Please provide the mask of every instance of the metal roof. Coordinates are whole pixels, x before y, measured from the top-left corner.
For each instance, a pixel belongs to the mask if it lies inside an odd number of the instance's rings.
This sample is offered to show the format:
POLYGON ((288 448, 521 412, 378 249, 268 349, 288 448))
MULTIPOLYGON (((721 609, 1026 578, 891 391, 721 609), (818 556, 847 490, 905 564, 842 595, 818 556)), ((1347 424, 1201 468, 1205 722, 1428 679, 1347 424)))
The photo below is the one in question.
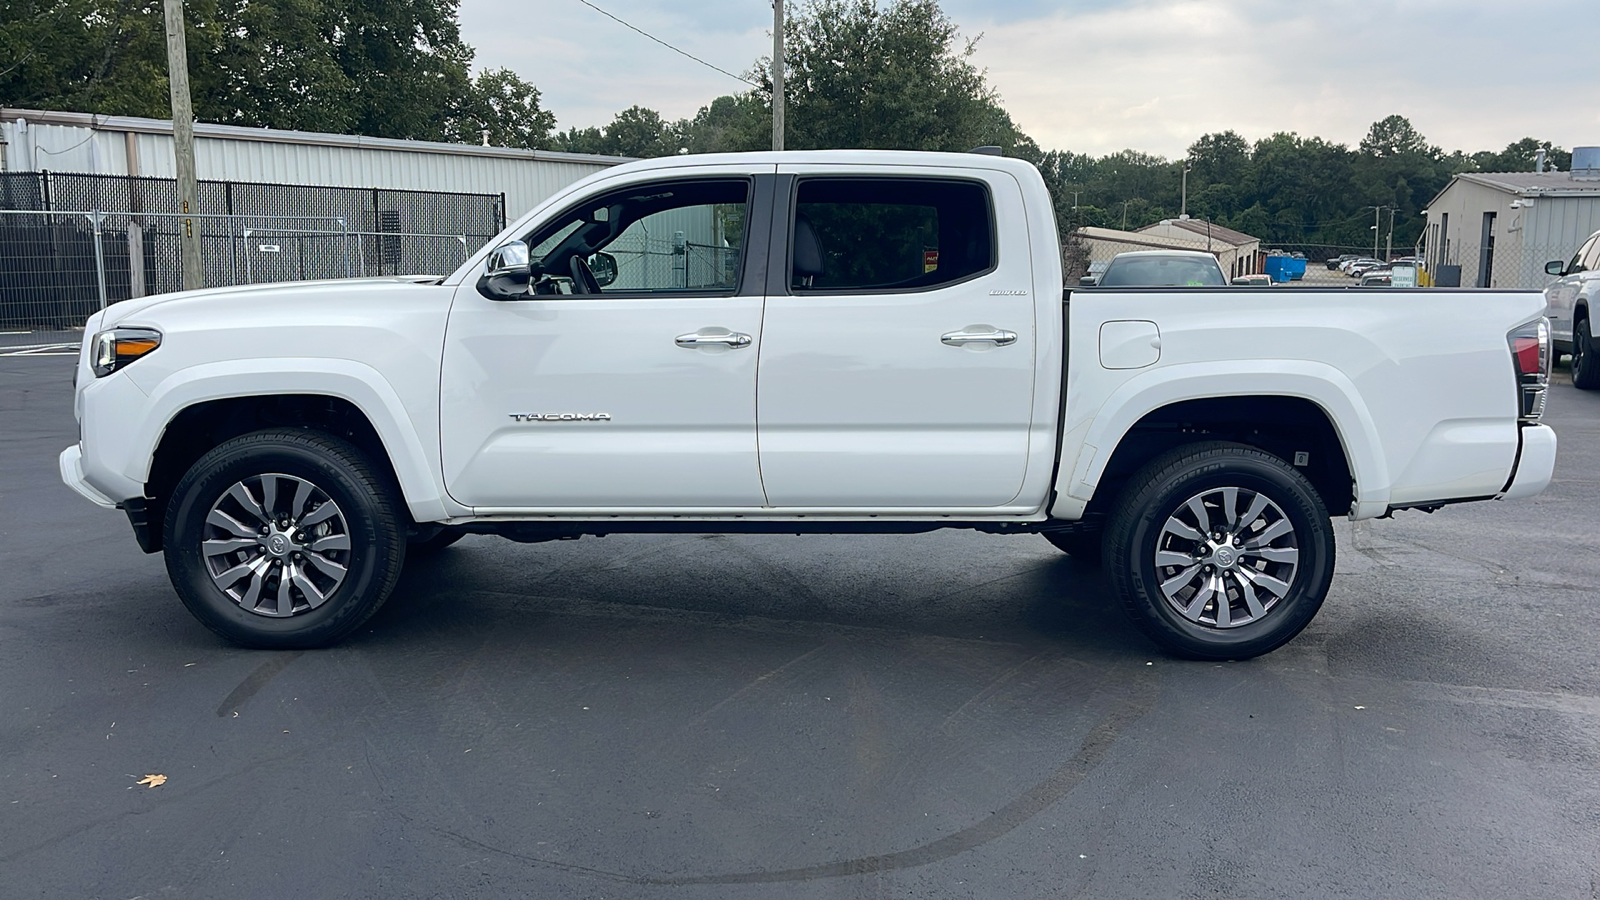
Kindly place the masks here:
POLYGON ((1528 196, 1559 196, 1564 195, 1587 196, 1600 196, 1600 180, 1575 179, 1570 172, 1531 172, 1489 173, 1470 172, 1457 174, 1456 178, 1507 192, 1528 196))
MULTIPOLYGON (((195 122, 194 135, 204 138, 331 147, 390 150, 410 152, 530 160, 574 162, 609 165, 630 161, 632 157, 622 157, 452 143, 223 125, 195 122)), ((126 116, 106 116, 84 113, 22 109, 0 107, 0 121, 26 120, 30 123, 86 127, 99 131, 171 135, 173 130, 172 121, 126 116)))
POLYGON ((1227 243, 1236 247, 1254 243, 1260 243, 1261 239, 1202 219, 1192 218, 1185 219, 1173 218, 1137 230, 1141 232, 1146 232, 1161 225, 1168 225, 1192 232, 1200 237, 1227 243))

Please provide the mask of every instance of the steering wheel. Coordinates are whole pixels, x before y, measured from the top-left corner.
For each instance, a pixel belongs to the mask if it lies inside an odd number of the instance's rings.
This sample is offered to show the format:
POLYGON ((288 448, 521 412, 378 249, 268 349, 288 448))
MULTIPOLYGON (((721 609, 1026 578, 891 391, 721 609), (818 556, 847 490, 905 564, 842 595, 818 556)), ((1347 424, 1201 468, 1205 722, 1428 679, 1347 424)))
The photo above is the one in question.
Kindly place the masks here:
POLYGON ((574 292, 578 294, 600 294, 600 287, 596 278, 584 257, 575 253, 571 258, 571 263, 570 267, 574 292))

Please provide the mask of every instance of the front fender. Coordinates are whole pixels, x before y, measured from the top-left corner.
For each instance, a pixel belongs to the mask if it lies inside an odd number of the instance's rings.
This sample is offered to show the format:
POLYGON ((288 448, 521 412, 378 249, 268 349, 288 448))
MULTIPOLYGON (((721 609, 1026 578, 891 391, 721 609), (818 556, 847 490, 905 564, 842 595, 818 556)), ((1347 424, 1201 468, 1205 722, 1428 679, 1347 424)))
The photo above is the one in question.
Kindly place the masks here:
POLYGON ((1349 513, 1353 519, 1379 515, 1388 507, 1390 478, 1373 416, 1354 383, 1344 373, 1329 365, 1308 360, 1229 361, 1225 368, 1217 363, 1188 363, 1142 371, 1118 386, 1086 421, 1070 424, 1065 447, 1079 447, 1074 459, 1063 459, 1058 473, 1053 518, 1080 519, 1118 445, 1137 422, 1158 409, 1179 402, 1211 398, 1245 396, 1280 396, 1300 398, 1316 404, 1329 417, 1342 445, 1354 480, 1356 501, 1349 513))
POLYGON ((438 521, 463 512, 447 505, 438 474, 431 465, 417 428, 392 385, 373 367, 353 360, 325 358, 262 358, 211 362, 177 370, 153 385, 139 385, 149 396, 146 413, 134 432, 121 475, 141 485, 148 479, 151 460, 167 427, 181 411, 197 403, 238 397, 295 394, 334 396, 350 402, 365 415, 382 441, 413 517, 421 522, 438 521))

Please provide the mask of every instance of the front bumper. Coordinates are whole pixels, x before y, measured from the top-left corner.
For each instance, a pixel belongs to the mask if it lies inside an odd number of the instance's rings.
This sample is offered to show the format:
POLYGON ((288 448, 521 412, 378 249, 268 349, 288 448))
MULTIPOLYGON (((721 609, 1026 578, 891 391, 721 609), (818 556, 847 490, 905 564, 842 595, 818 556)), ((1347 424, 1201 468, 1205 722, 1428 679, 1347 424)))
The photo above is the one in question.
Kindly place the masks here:
POLYGON ((69 487, 95 504, 107 509, 116 509, 116 503, 89 484, 85 478, 82 461, 81 445, 75 444, 60 452, 58 462, 63 482, 69 487))
POLYGON ((1557 438, 1553 429, 1544 425, 1523 426, 1520 435, 1522 444, 1516 468, 1510 483, 1497 499, 1509 500, 1526 498, 1539 494, 1549 485, 1553 478, 1557 448, 1557 438))

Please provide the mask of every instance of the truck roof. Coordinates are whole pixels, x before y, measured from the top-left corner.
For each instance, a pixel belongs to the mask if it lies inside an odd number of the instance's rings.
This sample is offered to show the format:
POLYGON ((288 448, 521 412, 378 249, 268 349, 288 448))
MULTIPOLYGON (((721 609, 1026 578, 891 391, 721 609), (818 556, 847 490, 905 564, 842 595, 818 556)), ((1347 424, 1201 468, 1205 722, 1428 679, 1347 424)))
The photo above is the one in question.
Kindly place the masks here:
POLYGON ((986 154, 887 150, 815 150, 811 151, 775 151, 732 153, 686 154, 637 161, 611 168, 609 172, 637 171, 727 164, 762 165, 813 165, 817 164, 961 168, 1010 171, 1033 170, 1032 164, 1024 160, 986 154))

